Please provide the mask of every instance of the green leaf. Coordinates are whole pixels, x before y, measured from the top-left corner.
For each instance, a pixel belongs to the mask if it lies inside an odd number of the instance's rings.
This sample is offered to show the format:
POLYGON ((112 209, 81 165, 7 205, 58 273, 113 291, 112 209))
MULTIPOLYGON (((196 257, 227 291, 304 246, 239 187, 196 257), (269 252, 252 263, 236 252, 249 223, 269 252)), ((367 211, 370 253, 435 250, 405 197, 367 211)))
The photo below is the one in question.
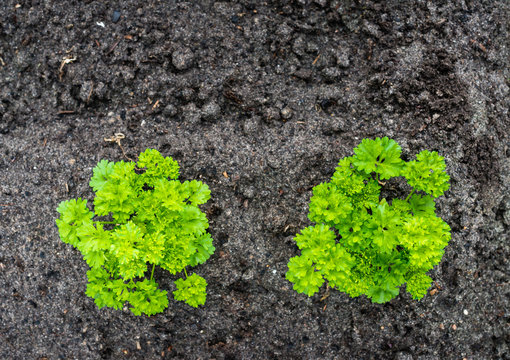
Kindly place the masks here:
POLYGON ((311 199, 309 215, 310 220, 319 223, 325 223, 331 226, 338 224, 349 215, 349 213, 354 209, 348 197, 342 193, 333 185, 329 183, 324 183, 314 187, 313 191, 313 195, 311 199))
POLYGON ((371 221, 366 225, 372 232, 372 238, 373 242, 382 253, 389 253, 396 247, 397 243, 398 226, 401 221, 397 213, 393 211, 384 198, 379 205, 372 208, 372 216, 371 221))
POLYGON ((180 233, 176 234, 165 234, 165 248, 163 254, 163 258, 158 265, 167 270, 172 274, 182 271, 189 263, 192 254, 194 249, 192 248, 191 243, 193 236, 188 234, 183 234, 180 233))
POLYGON ((399 176, 403 166, 403 162, 400 157, 401 153, 401 147, 393 140, 385 137, 383 138, 377 138, 373 140, 367 139, 363 139, 360 145, 354 149, 355 155, 353 163, 356 168, 368 174, 375 172, 380 174, 381 179, 388 179, 395 176, 399 176))
POLYGON ((410 208, 414 215, 419 216, 435 216, 435 202, 431 196, 421 196, 417 194, 413 194, 409 200, 410 208))
POLYGON ((61 214, 60 219, 64 222, 71 225, 72 224, 80 225, 85 222, 89 221, 94 215, 87 207, 87 200, 83 200, 80 198, 61 202, 56 210, 61 214))
POLYGON ((289 269, 286 274, 286 279, 294 283, 293 289, 300 293, 304 293, 308 296, 311 296, 316 293, 321 285, 323 284, 324 280, 320 272, 316 272, 312 260, 311 260, 303 256, 297 256, 290 259, 288 266, 289 269))
POLYGON ((169 179, 174 180, 178 178, 179 174, 179 166, 177 162, 170 157, 163 157, 157 150, 151 149, 147 149, 146 151, 140 154, 137 166, 140 168, 146 168, 145 172, 142 176, 143 180, 147 185, 152 186, 160 179, 169 179))
POLYGON ((115 288, 119 286, 119 283, 111 280, 109 275, 104 269, 97 267, 87 271, 88 283, 86 292, 87 296, 93 298, 99 309, 105 306, 114 308, 115 309, 119 309, 123 307, 124 302, 119 294, 123 293, 115 288))
POLYGON ((295 240, 303 256, 314 261, 315 263, 320 265, 325 263, 326 259, 330 257, 330 252, 335 246, 336 234, 323 224, 320 225, 307 227, 300 234, 296 235, 295 240))
POLYGON ((372 300, 372 302, 381 304, 389 301, 395 297, 399 295, 399 288, 393 285, 389 282, 385 282, 385 283, 369 288, 367 292, 367 296, 372 300))
POLYGON ((163 179, 159 179, 155 184, 154 195, 154 199, 168 210, 177 211, 181 212, 185 204, 184 205, 184 200, 185 196, 181 194, 182 184, 178 181, 170 181, 163 179))
POLYGON ((443 254, 443 249, 448 243, 451 238, 450 227, 441 218, 428 216, 424 217, 419 217, 415 216, 404 223, 401 239, 401 243, 409 252, 409 262, 410 266, 426 271, 430 269, 439 262, 443 254))
POLYGON ((97 267, 101 267, 105 262, 106 258, 103 251, 90 251, 84 254, 84 259, 91 268, 97 267))
POLYGON ((91 221, 82 224, 81 226, 77 228, 77 235, 81 241, 77 246, 78 250, 84 254, 88 252, 95 251, 93 252, 99 251, 103 252, 110 249, 111 243, 111 234, 103 229, 103 225, 95 223, 91 221))
POLYGON ((197 264, 201 264, 205 262, 214 252, 215 248, 212 243, 212 238, 210 234, 206 233, 194 238, 191 242, 192 254, 189 261, 189 266, 196 266, 197 264))
POLYGON ((68 243, 75 247, 79 246, 80 240, 78 231, 83 224, 91 222, 91 218, 95 215, 87 208, 87 201, 80 198, 61 202, 56 210, 60 213, 60 218, 55 221, 59 230, 59 235, 63 242, 68 243))
POLYGON ((168 305, 167 291, 159 290, 158 288, 158 284, 153 280, 144 279, 143 281, 139 281, 135 283, 135 289, 129 293, 129 297, 128 300, 132 306, 130 309, 137 317, 143 313, 149 316, 162 312, 168 305))
POLYGON ((198 205, 206 203, 210 198, 211 193, 207 185, 199 181, 194 180, 192 181, 186 181, 182 184, 185 198, 187 198, 187 201, 192 205, 198 205))
POLYGON ((164 256, 165 248, 165 236, 161 233, 158 232, 154 233, 149 233, 144 236, 144 241, 139 244, 140 253, 144 260, 144 262, 148 262, 154 264, 159 265, 162 260, 164 256))
POLYGON ((175 281, 176 289, 173 293, 176 300, 181 301, 185 301, 189 305, 193 307, 197 307, 204 304, 206 300, 206 289, 207 283, 205 279, 196 274, 192 274, 185 279, 179 279, 175 281))
POLYGON ((379 200, 381 188, 377 181, 372 179, 368 179, 370 180, 365 180, 365 186, 362 191, 358 193, 353 195, 351 200, 353 205, 356 209, 368 209, 379 204, 379 200))
POLYGON ((324 276, 332 287, 343 289, 347 286, 352 283, 351 276, 351 269, 355 264, 355 259, 346 251, 344 247, 337 243, 334 248, 330 250, 329 254, 330 254, 328 261, 322 267, 321 271, 324 276))
POLYGON ((59 235, 61 239, 64 243, 66 243, 70 244, 75 247, 79 244, 79 239, 77 235, 77 226, 69 224, 60 219, 56 219, 56 223, 59 230, 59 235))
POLYGON ((110 162, 107 160, 101 160, 93 170, 93 175, 89 183, 89 184, 93 189, 96 192, 103 189, 104 186, 107 182, 110 176, 114 170, 114 163, 110 162))
POLYGON ((362 192, 365 187, 365 181, 370 178, 363 172, 356 170, 353 166, 354 157, 347 157, 342 159, 341 159, 332 177, 331 182, 338 189, 344 193, 352 196, 361 192, 362 192))
POLYGON ((196 206, 187 205, 183 207, 180 213, 182 220, 181 224, 183 233, 187 234, 200 235, 204 233, 208 227, 208 222, 206 217, 204 213, 196 206))
POLYGON ((422 191, 433 196, 434 198, 443 195, 445 191, 449 189, 449 175, 445 172, 446 166, 444 159, 436 152, 429 152, 428 150, 424 150, 417 155, 417 160, 408 162, 404 167, 403 174, 406 178, 409 184, 414 188, 422 191))
POLYGON ((416 273, 407 281, 406 290, 412 295, 413 299, 418 300, 422 299, 427 292, 428 288, 431 286, 432 280, 430 277, 423 273, 416 273))
POLYGON ((120 264, 124 264, 135 260, 140 256, 140 251, 137 246, 139 242, 143 242, 143 235, 139 228, 133 222, 129 222, 121 226, 114 230, 112 234, 112 239, 111 252, 117 259, 120 264))

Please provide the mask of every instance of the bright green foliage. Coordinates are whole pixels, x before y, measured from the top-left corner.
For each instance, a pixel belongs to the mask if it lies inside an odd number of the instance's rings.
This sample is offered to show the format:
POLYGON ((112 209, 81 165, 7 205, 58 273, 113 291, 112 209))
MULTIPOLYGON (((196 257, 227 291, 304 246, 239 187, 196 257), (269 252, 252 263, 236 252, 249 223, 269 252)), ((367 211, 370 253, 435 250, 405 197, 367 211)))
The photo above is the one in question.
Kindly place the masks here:
POLYGON ((443 220, 435 215, 435 198, 442 195, 449 187, 444 159, 435 152, 423 151, 417 155, 417 160, 405 162, 400 158, 401 148, 396 142, 385 137, 373 140, 365 139, 354 150, 355 155, 341 160, 330 182, 323 183, 314 187, 308 216, 316 225, 305 228, 294 239, 302 254, 290 259, 286 278, 294 284, 294 290, 310 296, 317 292, 325 280, 333 287, 354 297, 364 294, 377 304, 386 302, 399 295, 399 287, 406 283, 406 288, 414 299, 422 299, 433 280, 425 273, 438 264, 451 237, 450 228, 443 220), (383 184, 378 179, 388 179, 402 175, 413 188, 406 199, 382 199, 380 194, 383 184))
POLYGON ((431 152, 424 150, 417 155, 417 160, 408 162, 405 168, 406 179, 411 186, 417 190, 423 191, 436 197, 442 196, 444 192, 449 188, 449 176, 445 171, 446 166, 443 158, 436 152, 431 152))
MULTIPOLYGON (((156 150, 148 149, 140 155, 135 169, 135 163, 100 161, 94 169, 90 185, 96 193, 93 212, 88 209, 86 200, 81 199, 64 201, 56 208, 61 217, 56 220, 62 241, 71 244, 81 252, 90 269, 87 274, 89 281, 86 294, 94 299, 99 308, 105 306, 121 309, 127 301, 135 315, 146 314, 150 316, 163 311, 168 305, 167 292, 159 289, 153 278, 153 272, 156 265, 174 274, 181 272, 188 266, 194 266, 205 262, 215 250, 211 236, 207 233, 208 223, 206 216, 197 206, 210 200, 210 192, 208 186, 198 181, 178 182, 179 168, 178 163, 169 157, 165 158, 156 150), (95 216, 111 216, 113 221, 93 220, 95 216)), ((195 307, 205 303, 207 283, 200 276, 193 274, 185 280, 176 280, 178 291, 174 292, 176 300, 183 300, 195 307)))
POLYGON ((380 174, 381 179, 388 179, 395 176, 399 176, 402 168, 402 161, 400 157, 401 153, 401 147, 394 141, 386 137, 384 138, 376 138, 375 140, 363 139, 361 144, 355 149, 354 165, 358 171, 363 171, 367 174, 371 174, 373 172, 380 174))
POLYGON ((206 300, 206 280, 196 274, 192 274, 185 279, 178 279, 175 283, 177 290, 173 292, 175 299, 185 301, 189 305, 193 307, 197 307, 204 304, 206 300))

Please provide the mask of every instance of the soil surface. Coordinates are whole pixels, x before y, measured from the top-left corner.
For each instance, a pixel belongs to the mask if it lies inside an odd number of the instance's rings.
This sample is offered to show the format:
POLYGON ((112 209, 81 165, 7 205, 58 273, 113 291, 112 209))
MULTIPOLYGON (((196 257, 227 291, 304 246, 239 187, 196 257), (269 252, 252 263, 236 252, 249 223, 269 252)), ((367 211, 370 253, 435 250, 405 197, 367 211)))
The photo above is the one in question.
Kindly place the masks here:
MULTIPOLYGON (((195 1, 3 0, 0 5, 0 291, 0 359, 509 359, 510 279, 510 137, 509 2, 505 0, 402 1, 302 0, 220 2, 209 0, 195 1), (328 292, 325 286, 312 298, 296 293, 285 277, 289 258, 298 254, 293 235, 310 224, 307 215, 312 187, 331 178, 339 159, 349 155, 362 138, 391 137, 402 146, 404 158, 411 159, 422 149, 434 150, 445 156, 452 187, 437 203, 438 213, 452 227, 452 239, 440 264, 429 273, 435 281, 425 299, 415 302, 405 291, 386 305, 373 304, 364 296, 353 298, 337 291, 328 292), (170 298, 169 308, 154 317, 136 317, 128 310, 99 309, 85 294, 87 266, 77 249, 60 241, 55 223, 58 202, 77 197, 93 199, 88 183, 94 166, 100 159, 121 160, 125 157, 117 143, 104 141, 119 132, 126 136, 121 142, 127 156, 134 157, 147 148, 155 148, 181 163, 181 180, 200 179, 209 185, 213 197, 205 206, 217 252, 195 271, 209 281, 207 304, 196 309, 170 298)), ((156 268, 155 278, 162 288, 173 292, 175 276, 156 268)))

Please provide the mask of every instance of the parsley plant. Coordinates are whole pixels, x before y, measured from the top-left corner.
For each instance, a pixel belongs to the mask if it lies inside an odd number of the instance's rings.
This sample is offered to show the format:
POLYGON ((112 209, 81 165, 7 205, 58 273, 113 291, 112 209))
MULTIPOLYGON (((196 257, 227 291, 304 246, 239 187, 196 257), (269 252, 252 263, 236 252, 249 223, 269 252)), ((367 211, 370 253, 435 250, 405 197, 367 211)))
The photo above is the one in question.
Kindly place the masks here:
POLYGON ((94 299, 99 309, 105 306, 121 309, 126 302, 130 303, 132 312, 136 315, 146 314, 150 316, 163 311, 168 305, 167 292, 159 289, 153 277, 156 264, 174 275, 184 270, 185 278, 176 281, 175 299, 184 301, 194 307, 205 304, 207 282, 197 274, 187 275, 186 267, 204 263, 215 250, 210 234, 206 231, 208 224, 206 216, 198 207, 211 197, 208 186, 198 181, 178 182, 179 164, 170 157, 164 157, 156 150, 148 149, 139 155, 138 163, 121 161, 115 162, 101 160, 94 169, 90 184, 96 194, 94 201, 94 213, 88 209, 86 200, 80 198, 64 201, 56 208, 61 217, 56 220, 62 241, 71 244, 81 252, 90 269, 87 273, 88 279, 86 294, 94 299), (97 220, 98 216, 111 216, 112 221, 97 220))
POLYGON ((290 259, 286 278, 293 283, 294 290, 312 296, 327 279, 330 286, 355 297, 365 294, 375 303, 387 302, 399 294, 399 286, 406 283, 406 289, 414 299, 422 299, 433 280, 425 273, 438 264, 451 237, 449 225, 436 215, 434 198, 441 196, 449 187, 449 176, 445 171, 446 166, 443 158, 436 153, 424 150, 417 155, 416 160, 406 162, 401 159, 401 148, 395 141, 384 137, 373 140, 365 139, 354 150, 355 155, 341 159, 330 182, 323 183, 314 187, 307 217, 317 225, 304 228, 294 239, 302 254, 290 259), (403 175, 412 189, 405 199, 396 198, 389 200, 380 197, 382 180, 403 175))

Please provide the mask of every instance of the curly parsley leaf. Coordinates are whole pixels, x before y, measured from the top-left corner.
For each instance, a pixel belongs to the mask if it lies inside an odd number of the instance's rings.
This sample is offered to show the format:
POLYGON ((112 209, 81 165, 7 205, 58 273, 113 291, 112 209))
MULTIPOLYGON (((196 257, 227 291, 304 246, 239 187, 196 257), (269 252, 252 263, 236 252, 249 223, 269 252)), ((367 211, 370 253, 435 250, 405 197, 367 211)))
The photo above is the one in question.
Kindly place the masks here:
POLYGON ((93 170, 93 175, 89 183, 90 187, 92 187, 95 192, 102 190, 105 185, 108 181, 110 177, 114 170, 115 163, 107 161, 109 160, 102 159, 96 166, 93 170))
POLYGON ((196 274, 192 274, 185 279, 178 279, 175 283, 177 289, 173 293, 176 300, 185 302, 189 305, 193 307, 197 307, 204 304, 206 299, 206 289, 207 283, 205 279, 196 274))
POLYGON ((83 200, 80 198, 61 202, 56 210, 60 213, 60 218, 56 220, 60 236, 63 242, 71 244, 75 247, 78 246, 80 240, 78 236, 77 231, 82 225, 90 222, 94 215, 87 207, 87 200, 83 200))
POLYGON ((154 186, 154 183, 160 179, 176 180, 179 175, 179 166, 176 161, 169 157, 164 157, 156 150, 152 149, 148 149, 140 154, 137 164, 138 168, 145 168, 145 171, 140 178, 149 186, 154 186))
POLYGON ((383 199, 380 204, 372 208, 372 216, 370 220, 365 226, 372 231, 372 235, 371 235, 373 243, 380 253, 391 253, 397 244, 399 232, 400 218, 397 213, 393 211, 391 207, 387 204, 386 199, 383 199))
POLYGON ((158 285, 154 280, 144 279, 145 280, 136 282, 136 286, 133 291, 129 292, 129 296, 127 299, 132 306, 130 309, 134 314, 139 316, 143 313, 149 316, 162 312, 168 305, 168 300, 167 291, 165 291, 158 289, 158 285))
POLYGON ((294 283, 293 289, 300 293, 304 293, 309 296, 311 296, 316 293, 321 285, 323 284, 324 280, 321 273, 316 271, 312 261, 304 256, 297 256, 290 259, 288 266, 289 270, 286 274, 286 278, 290 281, 294 283))
POLYGON ((417 273, 410 277, 407 282, 406 286, 406 290, 411 294, 413 299, 418 300, 422 299, 425 295, 429 287, 431 286, 432 280, 430 277, 423 273, 417 273))
POLYGON ((380 175, 381 179, 388 179, 392 177, 399 176, 402 169, 403 162, 400 157, 401 153, 401 147, 393 140, 385 137, 383 138, 376 138, 375 140, 367 139, 363 139, 360 145, 354 149, 355 154, 353 163, 356 168, 368 174, 374 172, 380 175))
POLYGON ((379 304, 387 302, 399 295, 399 288, 389 282, 384 282, 386 283, 369 288, 366 295, 375 303, 379 303, 379 304))
POLYGON ((212 238, 210 234, 206 233, 204 234, 193 238, 190 243, 192 248, 191 253, 189 260, 189 265, 193 266, 204 263, 214 252, 215 248, 212 243, 212 238))
POLYGON ((410 186, 417 190, 420 190, 431 195, 435 198, 443 195, 446 190, 448 190, 450 177, 445 171, 446 165, 443 158, 436 152, 429 152, 428 150, 424 150, 417 155, 417 160, 408 162, 404 167, 403 174, 406 178, 410 186))

